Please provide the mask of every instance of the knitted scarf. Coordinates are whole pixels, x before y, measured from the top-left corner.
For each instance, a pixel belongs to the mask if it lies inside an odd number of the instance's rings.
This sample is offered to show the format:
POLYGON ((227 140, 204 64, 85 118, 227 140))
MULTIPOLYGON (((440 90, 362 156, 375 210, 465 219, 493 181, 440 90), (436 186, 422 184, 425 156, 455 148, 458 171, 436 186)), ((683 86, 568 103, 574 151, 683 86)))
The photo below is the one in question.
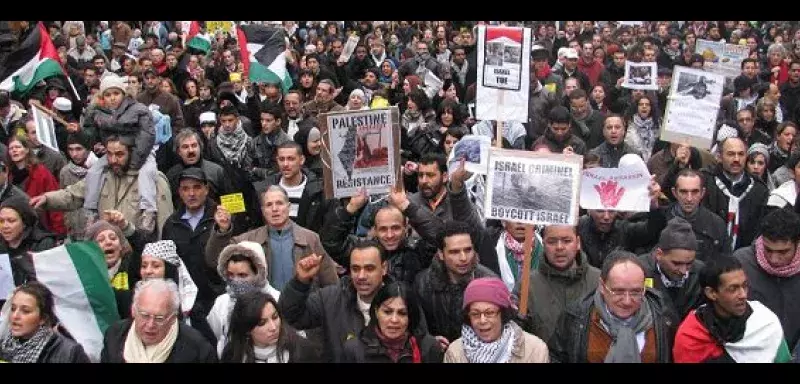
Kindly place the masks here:
POLYGON ((136 327, 136 320, 134 320, 129 331, 124 343, 123 358, 126 363, 162 363, 166 361, 171 353, 178 336, 179 330, 178 320, 173 321, 167 334, 163 340, 155 345, 149 346, 145 346, 135 331, 136 327))
POLYGON ((641 153, 645 162, 647 162, 652 153, 653 148, 656 140, 656 132, 654 132, 654 122, 652 118, 642 119, 638 114, 634 114, 632 122, 639 138, 641 153))
POLYGON ((591 131, 589 127, 588 127, 586 123, 592 116, 595 112, 592 108, 589 112, 584 118, 580 119, 573 116, 573 120, 578 126, 581 132, 581 136, 586 138, 587 137, 588 137, 591 131))
POLYGON ((42 325, 29 339, 25 340, 12 336, 10 330, 0 343, 0 355, 5 360, 12 363, 36 363, 45 346, 54 334, 51 328, 42 325))
POLYGON ((400 356, 405 349, 406 342, 409 337, 408 333, 402 337, 395 339, 388 339, 380 330, 377 326, 374 329, 376 335, 382 346, 386 349, 386 353, 393 362, 397 362, 400 356))
POLYGON ((243 129, 240 120, 234 132, 229 134, 222 129, 219 130, 216 138, 216 142, 226 160, 235 165, 241 165, 241 162, 246 154, 245 148, 249 138, 247 134, 243 129))
POLYGON ((520 266, 524 261, 524 244, 519 242, 515 239, 505 230, 502 235, 506 248, 513 254, 514 258, 520 266))
POLYGON ((78 165, 70 161, 67 165, 67 168, 69 172, 75 176, 80 179, 84 178, 88 172, 88 168, 78 165))
POLYGON ((507 322, 503 328, 500 338, 492 342, 488 343, 481 341, 470 325, 462 325, 462 329, 461 338, 466 357, 469 363, 507 363, 511 357, 511 351, 513 347, 516 335, 514 333, 510 322, 507 322))
POLYGON ((796 248, 795 253, 790 263, 781 267, 775 267, 771 265, 764 254, 763 236, 759 236, 755 242, 756 261, 761 268, 770 275, 783 278, 790 277, 800 273, 800 247, 796 248))
POLYGON ((606 363, 641 363, 641 357, 636 339, 636 334, 643 332, 650 328, 653 324, 653 317, 649 306, 644 297, 640 309, 631 318, 624 320, 618 318, 610 313, 601 295, 600 289, 596 289, 594 296, 594 305, 608 333, 611 337, 613 341, 604 361, 606 363))

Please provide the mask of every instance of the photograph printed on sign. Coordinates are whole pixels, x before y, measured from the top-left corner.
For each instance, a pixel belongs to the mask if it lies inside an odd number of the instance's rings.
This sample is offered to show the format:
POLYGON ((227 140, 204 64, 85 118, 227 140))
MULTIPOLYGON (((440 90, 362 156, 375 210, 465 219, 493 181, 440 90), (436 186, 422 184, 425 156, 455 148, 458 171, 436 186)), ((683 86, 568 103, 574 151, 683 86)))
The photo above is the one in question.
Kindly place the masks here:
POLYGON ((634 63, 630 61, 626 61, 625 66, 625 79, 622 85, 623 88, 641 90, 656 90, 658 89, 656 72, 657 74, 657 63, 653 62, 634 63))
POLYGON ((484 47, 483 86, 492 88, 508 90, 519 90, 521 85, 522 59, 522 51, 523 39, 521 30, 517 30, 501 28, 497 29, 490 29, 486 28, 484 36, 485 42, 484 47))
POLYGON ((688 140, 690 145, 695 147, 709 149, 712 143, 716 124, 725 77, 721 75, 708 72, 703 70, 680 66, 675 66, 671 87, 660 136, 661 140, 677 143, 684 143, 688 140))
POLYGON ((461 157, 465 159, 465 167, 468 172, 476 173, 486 175, 488 168, 488 153, 491 146, 491 138, 483 135, 464 135, 455 145, 451 151, 448 160, 448 169, 455 170, 459 166, 461 157))
POLYGON ((719 102, 724 84, 720 83, 715 79, 709 76, 694 73, 687 71, 679 72, 675 96, 691 97, 695 100, 715 103, 719 102))

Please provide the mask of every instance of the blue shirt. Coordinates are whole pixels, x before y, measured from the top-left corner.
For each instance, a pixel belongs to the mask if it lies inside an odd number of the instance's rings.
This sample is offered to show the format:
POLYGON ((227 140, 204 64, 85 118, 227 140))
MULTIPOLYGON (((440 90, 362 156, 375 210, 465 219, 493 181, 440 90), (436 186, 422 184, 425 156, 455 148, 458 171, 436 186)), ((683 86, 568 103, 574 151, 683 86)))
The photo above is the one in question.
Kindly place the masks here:
POLYGON ((193 230, 195 230, 197 226, 202 219, 205 213, 203 209, 199 209, 196 214, 192 214, 187 210, 181 217, 181 219, 188 223, 193 230))
POLYGON ((269 279, 272 286, 280 292, 283 288, 294 275, 294 256, 293 251, 294 241, 292 227, 290 226, 286 229, 280 231, 269 228, 270 254, 270 260, 268 261, 269 269, 269 279))

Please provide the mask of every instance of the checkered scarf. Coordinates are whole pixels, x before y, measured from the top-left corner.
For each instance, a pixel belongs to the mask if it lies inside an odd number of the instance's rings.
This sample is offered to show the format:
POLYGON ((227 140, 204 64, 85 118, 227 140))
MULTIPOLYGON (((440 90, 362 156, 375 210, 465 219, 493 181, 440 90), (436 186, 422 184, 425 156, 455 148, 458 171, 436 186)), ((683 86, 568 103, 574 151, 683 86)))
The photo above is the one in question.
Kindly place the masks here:
POLYGON ((0 344, 0 355, 3 359, 12 363, 36 363, 45 346, 54 334, 51 328, 42 325, 34 334, 31 338, 25 340, 12 336, 10 329, 0 344))

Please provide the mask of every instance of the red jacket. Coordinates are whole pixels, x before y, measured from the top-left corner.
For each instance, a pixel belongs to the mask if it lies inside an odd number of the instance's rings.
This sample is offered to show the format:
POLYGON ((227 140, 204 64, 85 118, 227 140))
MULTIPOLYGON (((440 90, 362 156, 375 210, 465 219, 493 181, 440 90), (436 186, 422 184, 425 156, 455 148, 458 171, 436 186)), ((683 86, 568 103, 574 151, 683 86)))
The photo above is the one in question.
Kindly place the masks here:
MULTIPOLYGON (((776 84, 776 85, 780 86, 787 82, 789 77, 789 65, 783 60, 781 60, 780 65, 780 70, 777 76, 773 73, 770 77, 770 83, 776 84)), ((769 67, 766 69, 771 70, 772 67, 769 67)))
MULTIPOLYGON (((577 69, 588 77, 590 83, 593 88, 596 85, 599 79, 601 74, 604 70, 604 65, 594 60, 589 64, 584 63, 584 61, 581 57, 578 61, 577 69)), ((587 94, 591 94, 592 89, 585 90, 587 94)))
MULTIPOLYGON (((40 164, 29 166, 29 176, 22 186, 23 191, 30 197, 38 196, 50 191, 60 190, 59 184, 56 179, 46 167, 40 164)), ((66 236, 67 232, 64 222, 63 212, 57 211, 47 211, 43 214, 40 214, 40 219, 44 228, 53 233, 66 236)))

